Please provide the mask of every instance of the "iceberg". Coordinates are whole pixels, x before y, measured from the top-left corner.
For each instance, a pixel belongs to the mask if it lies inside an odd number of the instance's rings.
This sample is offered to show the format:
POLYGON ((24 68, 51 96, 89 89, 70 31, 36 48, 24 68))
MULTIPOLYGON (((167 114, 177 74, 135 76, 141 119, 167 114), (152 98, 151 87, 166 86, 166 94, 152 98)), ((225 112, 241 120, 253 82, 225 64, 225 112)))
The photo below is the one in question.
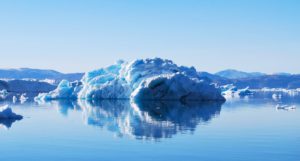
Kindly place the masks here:
POLYGON ((253 95, 253 92, 248 88, 250 87, 245 87, 247 88, 241 89, 237 91, 238 95, 242 97, 245 96, 253 95))
POLYGON ((0 100, 3 99, 3 100, 7 97, 8 93, 6 89, 2 89, 4 90, 0 90, 0 100))
POLYGON ((26 95, 26 93, 23 93, 20 97, 20 103, 22 104, 28 100, 29 99, 26 95))
POLYGON ((235 95, 234 94, 239 90, 232 84, 230 84, 226 85, 220 86, 221 91, 223 96, 227 97, 231 97, 235 95))
POLYGON ((221 92, 222 90, 222 95, 227 99, 233 98, 234 97, 238 97, 236 98, 240 97, 251 96, 254 94, 254 90, 249 89, 249 87, 247 87, 243 89, 239 89, 235 86, 232 84, 228 84, 226 85, 220 86, 221 92))
POLYGON ((49 100, 66 99, 76 99, 77 97, 77 93, 79 92, 80 88, 80 82, 72 82, 72 83, 66 80, 62 80, 59 84, 56 89, 48 93, 40 93, 36 98, 35 96, 35 100, 49 100))
POLYGON ((190 100, 197 101, 225 101, 225 99, 222 95, 220 89, 216 88, 214 84, 207 80, 201 78, 195 68, 193 67, 178 66, 170 60, 166 60, 159 58, 155 58, 153 59, 141 59, 130 62, 126 62, 121 60, 114 64, 105 68, 103 68, 85 73, 80 83, 73 85, 69 85, 73 83, 63 80, 55 90, 48 93, 40 94, 36 99, 50 100, 57 99, 69 99, 73 98, 91 100, 116 99, 129 99, 137 101, 140 100, 177 100, 186 101, 190 100))

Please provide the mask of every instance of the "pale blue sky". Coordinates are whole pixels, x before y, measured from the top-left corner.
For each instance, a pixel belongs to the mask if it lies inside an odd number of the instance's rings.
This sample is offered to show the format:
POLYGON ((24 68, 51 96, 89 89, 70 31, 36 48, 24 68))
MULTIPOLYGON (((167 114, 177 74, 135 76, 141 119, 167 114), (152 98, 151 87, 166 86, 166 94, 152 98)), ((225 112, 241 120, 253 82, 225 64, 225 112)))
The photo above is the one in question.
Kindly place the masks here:
POLYGON ((46 1, 34 0, 1 0, 0 5, 0 68, 10 68, 23 67, 55 69, 64 72, 80 72, 98 68, 114 63, 117 59, 132 60, 138 58, 157 57, 168 58, 181 65, 194 66, 199 70, 204 71, 215 72, 223 69, 232 68, 247 71, 258 71, 271 73, 276 72, 284 72, 300 73, 300 1, 296 0, 238 0, 234 1, 226 0, 183 0, 179 1, 171 0, 138 0, 134 1, 118 0, 94 0, 52 0, 46 1))

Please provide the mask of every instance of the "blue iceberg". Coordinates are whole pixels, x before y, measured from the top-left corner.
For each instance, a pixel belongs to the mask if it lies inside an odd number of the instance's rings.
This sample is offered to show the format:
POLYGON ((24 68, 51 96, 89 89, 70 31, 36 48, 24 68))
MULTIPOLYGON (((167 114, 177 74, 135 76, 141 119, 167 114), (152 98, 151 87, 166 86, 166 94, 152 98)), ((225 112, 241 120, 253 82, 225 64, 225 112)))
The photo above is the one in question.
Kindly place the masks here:
POLYGON ((74 82, 70 82, 66 80, 62 80, 59 84, 56 89, 48 93, 40 93, 36 98, 35 96, 35 100, 50 100, 67 99, 77 99, 77 93, 80 91, 81 87, 81 83, 76 81, 74 82))
POLYGON ((166 60, 159 58, 152 59, 144 59, 136 60, 131 62, 119 61, 115 64, 107 67, 85 73, 80 83, 74 86, 70 85, 72 83, 64 81, 53 91, 49 93, 40 95, 37 99, 51 100, 52 99, 59 99, 76 98, 90 100, 117 99, 130 99, 135 101, 142 100, 176 100, 187 101, 191 100, 200 101, 223 101, 225 100, 221 93, 221 91, 208 81, 200 78, 195 68, 193 67, 178 66, 170 60, 166 60))

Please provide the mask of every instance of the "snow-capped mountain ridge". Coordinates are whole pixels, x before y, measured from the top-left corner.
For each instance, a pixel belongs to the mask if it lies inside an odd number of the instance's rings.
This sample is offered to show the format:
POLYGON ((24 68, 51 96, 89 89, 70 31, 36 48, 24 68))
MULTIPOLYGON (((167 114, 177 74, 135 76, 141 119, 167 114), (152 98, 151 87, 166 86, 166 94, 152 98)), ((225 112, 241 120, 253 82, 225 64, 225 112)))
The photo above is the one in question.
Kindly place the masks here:
POLYGON ((83 74, 84 73, 69 73, 65 74, 54 70, 38 69, 26 68, 20 68, 16 69, 0 69, 0 79, 34 79, 38 80, 51 79, 56 81, 59 82, 63 79, 65 79, 71 81, 79 80, 82 78, 83 74))
POLYGON ((225 78, 232 79, 248 78, 252 77, 256 77, 260 76, 267 75, 267 74, 259 72, 246 72, 240 71, 233 69, 226 69, 228 70, 224 70, 216 73, 214 74, 225 78))

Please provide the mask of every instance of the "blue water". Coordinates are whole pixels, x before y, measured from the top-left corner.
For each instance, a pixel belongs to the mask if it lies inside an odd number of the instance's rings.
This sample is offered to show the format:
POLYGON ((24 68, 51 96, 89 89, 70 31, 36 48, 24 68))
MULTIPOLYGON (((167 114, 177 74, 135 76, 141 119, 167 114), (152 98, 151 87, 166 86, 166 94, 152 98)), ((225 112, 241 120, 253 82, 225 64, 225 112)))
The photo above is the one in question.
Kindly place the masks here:
POLYGON ((256 160, 271 161, 300 161, 300 102, 298 98, 287 98, 279 101, 273 100, 269 97, 244 98, 229 100, 225 103, 187 103, 183 104, 178 102, 150 102, 135 104, 125 101, 77 102, 62 101, 60 102, 13 104, 8 102, 1 102, 0 104, 10 104, 15 112, 24 116, 23 120, 9 123, 4 121, 0 130, 0 161, 18 161, 22 160, 35 161, 53 161, 68 160, 72 161, 83 160, 91 161, 96 160, 115 160, 158 161, 162 160, 179 161, 252 161, 256 160), (290 111, 284 110, 276 110, 275 105, 280 104, 295 105, 298 109, 290 111))

